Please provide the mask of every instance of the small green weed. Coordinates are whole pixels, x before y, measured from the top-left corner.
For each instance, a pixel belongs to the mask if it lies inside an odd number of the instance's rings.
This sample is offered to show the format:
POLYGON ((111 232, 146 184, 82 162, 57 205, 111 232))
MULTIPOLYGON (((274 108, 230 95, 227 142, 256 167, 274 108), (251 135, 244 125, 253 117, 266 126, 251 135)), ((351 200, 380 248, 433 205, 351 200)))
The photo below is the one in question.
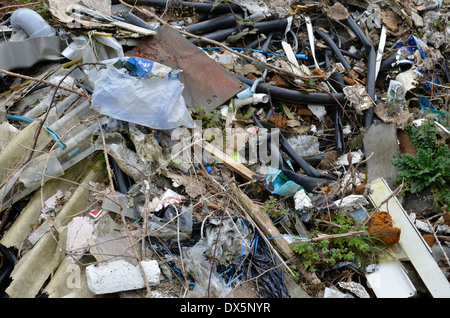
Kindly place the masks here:
MULTIPOLYGON (((378 246, 378 241, 366 235, 367 236, 347 236, 320 240, 315 242, 307 241, 303 241, 292 244, 292 248, 297 254, 301 256, 301 260, 306 269, 312 272, 316 271, 318 267, 326 269, 344 261, 365 263, 374 259, 381 250, 378 246)), ((337 226, 332 229, 329 234, 343 234, 355 229, 355 220, 350 214, 342 213, 335 216, 333 221, 337 226)))
POLYGON ((430 119, 418 127, 410 126, 405 128, 409 135, 411 141, 417 152, 416 156, 409 154, 400 154, 393 157, 391 161, 394 166, 399 170, 396 180, 397 184, 403 182, 405 186, 405 191, 412 193, 418 193, 428 187, 430 187, 434 197, 434 202, 437 209, 440 210, 445 206, 450 206, 450 192, 448 188, 448 184, 450 180, 450 150, 447 144, 437 138, 437 129, 434 123, 430 119))
POLYGON ((277 198, 273 196, 269 196, 269 197, 264 203, 262 207, 264 212, 266 214, 273 219, 276 219, 283 215, 285 215, 288 213, 288 209, 283 207, 279 204, 278 205, 278 200, 277 198))
POLYGON ((200 107, 196 108, 192 108, 191 110, 192 116, 194 120, 201 120, 202 122, 202 126, 205 128, 220 128, 221 122, 222 124, 221 114, 219 110, 215 110, 208 112, 207 112, 205 107, 200 107))

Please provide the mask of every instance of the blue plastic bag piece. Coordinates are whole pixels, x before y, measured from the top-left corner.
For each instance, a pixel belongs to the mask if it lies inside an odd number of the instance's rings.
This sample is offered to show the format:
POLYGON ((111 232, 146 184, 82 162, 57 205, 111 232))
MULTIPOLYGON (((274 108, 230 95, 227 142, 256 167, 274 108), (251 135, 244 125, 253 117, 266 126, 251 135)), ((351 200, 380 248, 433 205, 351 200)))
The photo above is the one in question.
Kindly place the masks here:
POLYGON ((429 89, 433 88, 434 84, 440 84, 440 82, 437 76, 436 76, 432 79, 428 79, 423 86, 425 89, 429 89))
POLYGON ((445 117, 445 114, 435 109, 433 105, 430 103, 428 98, 426 97, 420 97, 419 99, 419 103, 422 111, 423 110, 429 110, 433 112, 434 113, 438 114, 442 117, 445 117))
POLYGON ((295 194, 299 190, 303 188, 296 183, 288 179, 281 170, 270 167, 269 169, 269 173, 266 178, 266 182, 268 186, 268 190, 273 194, 276 194, 282 196, 291 196, 295 194))
POLYGON ((92 95, 92 107, 99 113, 118 120, 137 124, 155 129, 173 129, 183 126, 190 128, 194 128, 194 122, 188 110, 182 95, 184 84, 170 74, 175 74, 171 68, 159 63, 137 58, 122 58, 103 62, 108 66, 99 70, 94 81, 94 91, 92 95), (135 63, 128 66, 117 67, 117 61, 135 63), (148 74, 144 77, 130 75, 130 69, 141 75, 148 74))
POLYGON ((118 60, 129 62, 128 63, 134 66, 133 70, 131 72, 130 70, 130 75, 139 77, 144 78, 151 72, 154 65, 154 62, 152 61, 137 57, 122 57, 118 60))
POLYGON ((415 53, 413 52, 418 49, 420 53, 422 58, 425 59, 426 57, 425 53, 423 49, 424 48, 428 47, 427 46, 424 42, 413 35, 411 35, 408 39, 408 47, 411 53, 415 53))
POLYGON ((165 75, 170 78, 178 78, 178 74, 173 72, 168 72, 161 74, 159 69, 156 69, 156 66, 161 65, 153 61, 138 57, 134 56, 130 57, 119 57, 119 60, 127 63, 133 67, 129 67, 129 73, 133 76, 137 76, 141 78, 145 78, 149 75, 160 76, 165 75))

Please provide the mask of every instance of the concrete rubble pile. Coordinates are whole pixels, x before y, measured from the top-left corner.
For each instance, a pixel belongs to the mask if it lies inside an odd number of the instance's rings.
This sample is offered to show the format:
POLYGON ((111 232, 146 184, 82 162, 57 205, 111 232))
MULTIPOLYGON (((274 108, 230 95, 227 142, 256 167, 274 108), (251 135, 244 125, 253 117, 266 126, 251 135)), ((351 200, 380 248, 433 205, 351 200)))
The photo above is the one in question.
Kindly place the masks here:
POLYGON ((446 1, 292 1, 284 0, 176 1, 134 0, 104 1, 50 0, 25 4, 21 1, 0 1, 0 264, 0 295, 7 298, 450 298, 450 228, 449 71, 450 3, 446 1))

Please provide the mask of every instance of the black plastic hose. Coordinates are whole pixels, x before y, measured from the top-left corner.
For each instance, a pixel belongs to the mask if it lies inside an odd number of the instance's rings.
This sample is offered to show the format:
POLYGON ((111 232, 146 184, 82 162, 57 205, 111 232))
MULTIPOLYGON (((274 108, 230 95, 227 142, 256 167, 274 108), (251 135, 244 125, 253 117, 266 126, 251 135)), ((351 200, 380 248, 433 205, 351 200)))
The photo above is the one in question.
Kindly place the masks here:
MULTIPOLYGON (((231 3, 229 4, 220 3, 217 5, 213 3, 202 3, 196 2, 182 1, 180 5, 184 8, 193 8, 197 12, 204 12, 214 14, 221 14, 230 13, 230 5, 233 12, 242 12, 242 8, 239 6, 231 3)), ((167 3, 167 0, 124 0, 124 2, 133 5, 142 5, 162 7, 166 7, 167 3)), ((119 4, 121 1, 113 0, 111 4, 119 4)))
POLYGON ((153 30, 153 27, 151 26, 146 22, 132 13, 128 11, 122 14, 122 16, 125 20, 127 22, 140 27, 148 29, 153 30))
POLYGON ((266 39, 261 47, 262 52, 263 51, 267 51, 272 40, 274 33, 275 32, 270 32, 266 39))
MULTIPOLYGON (((278 169, 282 171, 289 180, 293 181, 304 188, 308 192, 312 192, 317 186, 321 185, 325 185, 334 182, 334 180, 325 178, 318 177, 307 175, 303 175, 295 172, 286 162, 282 156, 280 151, 283 147, 283 142, 280 141, 284 138, 281 133, 277 130, 262 137, 267 141, 269 146, 270 146, 271 156, 277 156, 279 165, 278 164, 278 169), (272 138, 276 133, 280 142, 280 146, 272 145, 271 142, 272 138)), ((310 173, 316 170, 307 163, 302 158, 297 155, 297 157, 301 159, 300 161, 302 166, 306 168, 305 172, 310 173)), ((254 115, 253 118, 256 126, 263 128, 262 124, 258 120, 254 115)), ((260 141, 264 141, 261 138, 260 141)), ((292 153, 286 153, 289 155, 292 153)), ((319 172, 316 174, 320 174, 319 172)))
MULTIPOLYGON (((278 19, 274 20, 266 21, 254 23, 251 29, 256 30, 260 33, 265 33, 273 31, 285 29, 288 23, 287 19, 278 19)), ((233 33, 239 32, 243 27, 240 28, 236 26, 231 28, 219 30, 217 31, 202 35, 202 37, 213 40, 218 41, 224 41, 233 33)), ((199 46, 203 46, 208 44, 208 43, 197 39, 191 38, 190 41, 195 44, 199 46)))
MULTIPOLYGON (((345 103, 345 95, 342 93, 332 93, 334 94, 308 92, 293 90, 262 83, 257 85, 256 92, 261 93, 270 93, 271 97, 284 101, 291 102, 299 104, 308 104, 331 105, 336 105, 338 100, 339 103, 345 103)), ((235 77, 247 85, 252 86, 254 81, 245 77, 235 74, 235 77)))
POLYGON ((343 65, 346 70, 350 70, 351 68, 350 64, 347 61, 344 57, 339 48, 331 38, 324 32, 320 30, 315 30, 315 33, 321 37, 326 43, 328 46, 333 52, 338 59, 343 65))
POLYGON ((225 29, 237 26, 236 25, 236 17, 232 14, 229 15, 221 16, 186 26, 184 29, 189 32, 193 34, 205 33, 209 33, 221 29, 225 29))
MULTIPOLYGON (((376 70, 376 52, 374 47, 351 16, 347 17, 347 23, 348 25, 356 35, 361 43, 365 48, 366 52, 368 52, 367 67, 367 72, 366 83, 367 93, 373 102, 375 102, 375 92, 376 70)), ((364 115, 364 127, 367 128, 373 124, 374 118, 374 107, 370 107, 369 109, 365 110, 364 115)))

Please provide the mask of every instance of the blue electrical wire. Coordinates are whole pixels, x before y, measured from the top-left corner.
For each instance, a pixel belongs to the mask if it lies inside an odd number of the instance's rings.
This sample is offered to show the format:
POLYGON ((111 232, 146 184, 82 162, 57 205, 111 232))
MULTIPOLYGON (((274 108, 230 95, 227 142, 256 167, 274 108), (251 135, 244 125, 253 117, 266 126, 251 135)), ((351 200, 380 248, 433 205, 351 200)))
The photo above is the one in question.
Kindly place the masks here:
MULTIPOLYGON (((273 55, 282 57, 286 57, 286 56, 282 54, 264 51, 255 49, 251 49, 251 51, 256 52, 257 52, 268 55, 269 56, 273 55)), ((297 59, 301 59, 305 60, 308 59, 308 55, 304 54, 295 54, 295 56, 297 59)), ((222 49, 222 47, 203 47, 202 49, 206 50, 209 49, 214 49, 219 50, 217 49, 222 49)), ((244 51, 248 49, 237 47, 231 47, 231 49, 235 50, 239 50, 244 51)))
MULTIPOLYGON (((43 125, 44 128, 52 137, 58 144, 59 146, 62 150, 66 149, 66 144, 62 141, 60 136, 52 129, 49 127, 45 125, 43 125)), ((26 117, 13 115, 7 115, 8 120, 20 121, 30 123, 31 123, 35 120, 26 117)))

